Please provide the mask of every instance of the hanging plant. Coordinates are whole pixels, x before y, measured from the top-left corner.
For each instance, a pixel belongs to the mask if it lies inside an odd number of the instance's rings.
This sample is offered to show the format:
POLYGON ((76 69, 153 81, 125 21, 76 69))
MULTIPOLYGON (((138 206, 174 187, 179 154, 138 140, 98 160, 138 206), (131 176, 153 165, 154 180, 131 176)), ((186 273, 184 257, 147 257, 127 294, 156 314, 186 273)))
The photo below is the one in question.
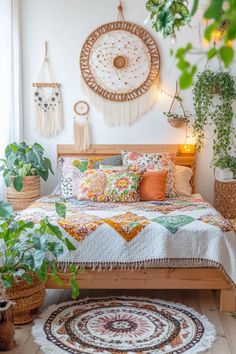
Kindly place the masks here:
POLYGON ((193 90, 195 112, 194 133, 197 139, 195 144, 199 152, 202 148, 205 135, 204 130, 207 124, 214 125, 213 148, 213 165, 219 164, 219 159, 229 156, 233 143, 232 138, 234 114, 232 104, 236 97, 236 90, 235 79, 229 72, 219 71, 215 72, 210 70, 206 70, 199 74, 193 90))
POLYGON ((187 112, 184 107, 183 100, 180 96, 178 85, 178 82, 176 82, 176 86, 175 95, 174 95, 168 112, 163 112, 164 114, 168 119, 169 124, 176 128, 181 127, 184 123, 188 123, 190 118, 190 116, 187 112), (174 109, 173 111, 174 104, 176 100, 179 104, 181 111, 182 109, 182 114, 177 113, 174 109))
POLYGON ((158 32, 162 33, 163 37, 171 36, 175 37, 176 30, 179 30, 180 27, 185 25, 189 23, 191 19, 190 11, 188 9, 187 5, 184 5, 188 2, 184 0, 174 1, 176 0, 148 0, 146 6, 147 10, 152 14, 150 15, 153 25, 154 29, 158 32))

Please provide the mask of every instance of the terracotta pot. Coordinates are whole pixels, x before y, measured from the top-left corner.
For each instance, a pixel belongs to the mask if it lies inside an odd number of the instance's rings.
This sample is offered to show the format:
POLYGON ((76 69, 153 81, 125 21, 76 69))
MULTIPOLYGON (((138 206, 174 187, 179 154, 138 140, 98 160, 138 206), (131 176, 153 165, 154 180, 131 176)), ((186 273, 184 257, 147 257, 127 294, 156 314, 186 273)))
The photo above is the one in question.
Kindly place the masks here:
POLYGON ((26 208, 30 205, 36 200, 40 197, 40 177, 38 176, 25 176, 27 177, 23 177, 23 188, 20 192, 16 191, 12 183, 11 186, 7 188, 7 200, 13 207, 14 211, 18 211, 26 208))
POLYGON ((7 351, 11 350, 15 348, 16 344, 14 339, 15 331, 13 320, 13 304, 12 302, 5 299, 1 299, 0 302, 0 351, 7 351))
POLYGON ((44 300, 45 294, 45 284, 39 281, 34 274, 30 274, 33 280, 32 284, 28 284, 26 281, 21 278, 17 279, 13 287, 11 288, 7 288, 5 292, 7 299, 11 300, 15 303, 13 311, 14 315, 14 324, 25 324, 29 323, 33 320, 32 315, 42 304, 44 300))

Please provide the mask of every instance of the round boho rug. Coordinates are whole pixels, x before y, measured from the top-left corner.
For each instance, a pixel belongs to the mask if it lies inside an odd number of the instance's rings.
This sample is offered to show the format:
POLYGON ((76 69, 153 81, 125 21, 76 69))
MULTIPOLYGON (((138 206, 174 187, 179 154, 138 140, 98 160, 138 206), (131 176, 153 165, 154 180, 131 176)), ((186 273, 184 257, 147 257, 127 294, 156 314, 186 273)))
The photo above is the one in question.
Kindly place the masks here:
POLYGON ((45 353, 74 353, 85 354, 89 353, 112 354, 161 354, 170 353, 177 354, 182 353, 195 354, 200 353, 211 347, 215 339, 215 329, 205 316, 201 315, 194 310, 183 305, 149 298, 129 297, 110 297, 106 298, 88 298, 51 306, 40 315, 41 319, 36 320, 32 331, 36 342, 45 353))

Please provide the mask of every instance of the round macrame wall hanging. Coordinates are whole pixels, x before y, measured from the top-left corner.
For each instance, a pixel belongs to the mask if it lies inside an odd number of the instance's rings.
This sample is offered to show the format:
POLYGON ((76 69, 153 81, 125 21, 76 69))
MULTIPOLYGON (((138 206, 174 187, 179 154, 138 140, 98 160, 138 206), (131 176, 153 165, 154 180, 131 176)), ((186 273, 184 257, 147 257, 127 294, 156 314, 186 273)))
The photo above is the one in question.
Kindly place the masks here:
POLYGON ((105 24, 99 27, 91 33, 83 45, 80 57, 80 65, 83 81, 88 91, 91 101, 102 113, 107 123, 111 125, 120 124, 131 124, 151 107, 155 101, 155 93, 156 89, 155 82, 158 76, 160 65, 160 60, 159 51, 156 43, 152 36, 142 27, 130 22, 124 21, 121 3, 118 8, 119 12, 118 21, 105 24))

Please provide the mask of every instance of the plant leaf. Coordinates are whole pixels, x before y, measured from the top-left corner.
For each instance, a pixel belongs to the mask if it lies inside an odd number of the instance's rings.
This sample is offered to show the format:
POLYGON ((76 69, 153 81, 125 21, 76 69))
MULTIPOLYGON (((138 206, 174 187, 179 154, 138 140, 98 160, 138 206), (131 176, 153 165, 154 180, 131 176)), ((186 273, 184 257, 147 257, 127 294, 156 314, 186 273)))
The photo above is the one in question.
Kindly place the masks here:
POLYGON ((34 265, 35 269, 37 269, 41 268, 45 257, 46 256, 44 251, 40 250, 36 250, 33 255, 34 261, 34 265))
POLYGON ((71 277, 70 280, 70 284, 72 288, 72 292, 71 295, 73 299, 76 299, 79 295, 80 293, 78 284, 75 278, 73 277, 71 277))
POLYGON ((213 47, 208 51, 207 56, 209 60, 212 59, 216 54, 217 56, 217 49, 214 47, 213 47))
POLYGON ((232 62, 234 57, 234 51, 231 47, 227 46, 223 46, 219 49, 219 53, 221 58, 224 63, 224 64, 227 68, 232 62))
POLYGON ((191 12, 191 16, 194 16, 198 8, 199 4, 199 0, 194 0, 194 1, 191 12))
POLYGON ((63 285, 63 281, 62 280, 57 274, 53 274, 52 277, 60 287, 61 286, 63 285))
POLYGON ((19 176, 15 176, 13 179, 13 185, 16 191, 20 192, 22 190, 23 186, 23 177, 18 175, 19 176))
POLYGON ((8 218, 12 215, 13 211, 13 210, 12 206, 8 203, 1 201, 0 202, 0 218, 6 219, 8 218))
POLYGON ((24 164, 22 168, 19 169, 19 175, 23 177, 25 176, 29 176, 30 175, 31 167, 31 163, 27 163, 29 164, 24 164))
POLYGON ((222 14, 222 10, 223 0, 216 0, 212 1, 212 0, 211 1, 210 5, 205 12, 204 17, 204 18, 209 19, 215 19, 216 21, 220 21, 221 19, 222 14))
POLYGON ((185 89, 191 86, 193 82, 193 74, 188 72, 189 71, 184 71, 181 75, 179 79, 180 87, 181 89, 185 89))
POLYGON ((57 202, 56 204, 55 202, 56 211, 59 217, 60 216, 61 218, 65 218, 66 216, 66 205, 63 203, 61 203, 57 202))
POLYGON ((25 272, 24 275, 23 273, 21 277, 29 284, 32 284, 33 282, 32 277, 29 275, 30 274, 25 272))
POLYGON ((72 251, 76 250, 76 248, 71 242, 68 238, 65 238, 65 242, 68 250, 71 251, 72 251))
POLYGON ((218 24, 217 22, 213 22, 213 23, 206 27, 204 34, 205 39, 208 41, 212 40, 211 39, 212 34, 215 29, 217 28, 218 24))
POLYGON ((48 174, 48 170, 45 170, 37 169, 38 175, 46 182, 48 178, 49 172, 48 174))
POLYGON ((52 169, 51 161, 47 158, 45 157, 43 161, 45 166, 46 166, 47 170, 48 168, 53 175, 54 173, 52 169))

